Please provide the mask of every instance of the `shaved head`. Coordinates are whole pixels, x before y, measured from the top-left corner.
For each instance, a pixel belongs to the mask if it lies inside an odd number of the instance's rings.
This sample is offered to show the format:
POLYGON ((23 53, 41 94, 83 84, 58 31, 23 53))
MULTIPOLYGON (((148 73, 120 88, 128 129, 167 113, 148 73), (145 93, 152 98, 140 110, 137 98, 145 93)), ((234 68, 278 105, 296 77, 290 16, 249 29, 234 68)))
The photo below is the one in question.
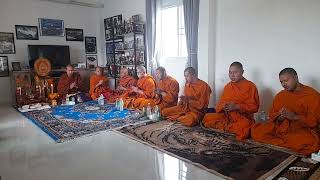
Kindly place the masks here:
POLYGON ((158 80, 161 80, 167 76, 166 71, 167 70, 163 67, 158 67, 156 70, 156 76, 158 80))
POLYGON ((299 88, 300 84, 298 78, 297 72, 292 68, 286 68, 282 70, 281 70, 279 74, 279 79, 281 84, 285 90, 290 91, 294 91, 299 88))
POLYGON ((123 77, 129 75, 128 69, 126 67, 122 67, 120 71, 120 77, 123 77))
POLYGON ((243 66, 240 62, 234 61, 236 62, 231 63, 230 67, 234 66, 235 67, 240 68, 238 69, 243 70, 243 66))
POLYGON ((145 76, 146 72, 146 68, 143 66, 138 66, 136 69, 136 71, 138 78, 141 78, 145 76))
POLYGON ((74 69, 74 67, 70 64, 69 63, 66 67, 66 69, 70 68, 68 69, 74 69))
POLYGON ((184 71, 184 76, 187 84, 188 83, 192 83, 196 81, 197 80, 197 76, 196 71, 193 67, 187 67, 184 71))
POLYGON ((138 70, 144 73, 146 73, 146 68, 143 66, 137 66, 137 72, 138 70))
POLYGON ((232 83, 233 82, 235 83, 241 81, 243 78, 243 74, 244 70, 243 69, 243 65, 239 62, 235 62, 231 63, 231 64, 229 68, 229 77, 232 83))
POLYGON ((293 76, 297 76, 297 72, 292 68, 288 67, 289 68, 284 68, 284 69, 280 71, 279 76, 283 75, 284 74, 289 74, 293 76))
POLYGON ((69 64, 69 65, 66 66, 66 72, 69 78, 70 77, 73 75, 74 71, 74 67, 73 66, 69 64))
POLYGON ((184 71, 185 74, 187 72, 191 75, 195 75, 196 77, 197 73, 196 75, 196 70, 192 67, 187 67, 184 71))
POLYGON ((103 68, 98 66, 97 68, 96 66, 95 73, 96 75, 101 76, 104 74, 104 69, 103 68))

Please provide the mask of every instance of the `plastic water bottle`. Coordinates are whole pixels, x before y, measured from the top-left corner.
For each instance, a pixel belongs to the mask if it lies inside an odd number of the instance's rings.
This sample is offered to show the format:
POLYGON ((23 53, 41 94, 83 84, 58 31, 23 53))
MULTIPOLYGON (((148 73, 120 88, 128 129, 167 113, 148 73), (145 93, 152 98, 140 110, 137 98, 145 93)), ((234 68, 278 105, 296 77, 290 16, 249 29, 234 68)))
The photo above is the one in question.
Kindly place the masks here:
POLYGON ((149 119, 152 115, 152 108, 149 102, 146 109, 146 114, 148 118, 149 116, 149 119))
POLYGON ((103 97, 102 93, 98 99, 98 104, 100 105, 104 105, 104 95, 103 97))
POLYGON ((145 116, 146 114, 146 107, 143 107, 142 110, 142 115, 145 116))
POLYGON ((268 120, 268 116, 266 112, 265 111, 261 111, 260 115, 258 116, 261 118, 258 118, 262 121, 264 121, 268 120))
POLYGON ((115 109, 118 110, 119 110, 119 99, 117 99, 115 103, 115 109))
POLYGON ((118 103, 119 109, 121 111, 123 111, 124 107, 124 102, 122 98, 121 97, 118 103))
POLYGON ((154 118, 155 120, 159 120, 160 118, 160 110, 157 104, 154 108, 154 118))

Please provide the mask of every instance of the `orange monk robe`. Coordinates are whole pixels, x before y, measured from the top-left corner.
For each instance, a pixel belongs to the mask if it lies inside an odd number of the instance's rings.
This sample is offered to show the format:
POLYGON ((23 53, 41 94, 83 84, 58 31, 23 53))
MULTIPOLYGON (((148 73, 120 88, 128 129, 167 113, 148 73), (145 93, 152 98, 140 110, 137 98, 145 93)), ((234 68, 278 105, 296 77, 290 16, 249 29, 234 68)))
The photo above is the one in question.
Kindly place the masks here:
POLYGON ((122 97, 126 98, 125 99, 125 107, 129 107, 133 106, 135 108, 139 108, 141 103, 146 99, 150 99, 154 98, 155 94, 156 85, 155 81, 152 76, 148 75, 138 79, 137 83, 137 87, 141 90, 142 90, 142 93, 137 93, 130 90, 123 94, 122 97))
POLYGON ((158 104, 160 109, 162 110, 162 109, 174 106, 176 106, 178 101, 179 87, 179 83, 173 78, 169 76, 167 76, 167 77, 163 79, 158 83, 157 88, 161 91, 165 92, 166 94, 167 95, 158 97, 157 101, 160 102, 156 104, 158 104))
POLYGON ((108 82, 108 78, 104 76, 99 76, 95 74, 93 74, 90 78, 90 88, 89 93, 90 95, 93 100, 97 99, 100 95, 105 93, 109 91, 108 82), (97 87, 96 86, 102 79, 103 83, 103 84, 97 87))
POLYGON ((60 96, 60 97, 64 98, 67 94, 71 94, 76 93, 80 91, 82 91, 82 83, 80 75, 78 73, 74 73, 71 77, 68 77, 66 73, 62 75, 59 80, 57 89, 60 96), (74 82, 76 83, 76 87, 75 87, 72 89, 70 89, 70 85, 74 82))
POLYGON ((258 123, 253 126, 251 130, 251 135, 254 140, 260 142, 284 147, 303 154, 308 155, 320 149, 319 138, 319 131, 320 109, 320 95, 317 91, 310 87, 301 84, 301 90, 295 92, 291 92, 284 90, 277 94, 273 101, 273 103, 269 113, 270 118, 267 123, 258 123), (281 122, 276 121, 276 118, 280 115, 279 111, 284 108, 291 112, 295 113, 301 118, 298 120, 293 120, 285 119, 281 122))
POLYGON ((236 134, 236 138, 240 140, 248 138, 250 134, 250 129, 254 122, 253 117, 253 113, 257 112, 259 108, 259 98, 258 91, 254 83, 245 79, 238 82, 230 82, 225 86, 221 97, 216 107, 216 113, 207 113, 203 120, 204 127, 218 129, 234 133, 236 134), (224 113, 224 106, 231 101, 240 107, 240 111, 235 111, 227 113, 224 113))
POLYGON ((166 95, 164 96, 156 94, 154 98, 150 99, 146 99, 142 98, 138 100, 141 100, 139 108, 142 108, 148 105, 148 103, 153 106, 158 105, 160 109, 161 110, 165 108, 171 107, 177 105, 179 89, 179 83, 173 78, 169 76, 167 76, 163 79, 159 81, 161 82, 157 83, 157 89, 158 89, 162 92, 166 93, 166 95))
MULTIPOLYGON (((131 76, 127 75, 125 76, 120 78, 118 83, 119 83, 118 85, 123 87, 129 89, 133 86, 136 86, 137 82, 137 80, 131 76)), ((120 94, 121 92, 121 94, 125 92, 123 91, 119 91, 120 94)))
POLYGON ((183 124, 187 126, 193 126, 199 123, 199 122, 203 117, 207 109, 209 102, 211 91, 211 89, 207 83, 203 81, 198 79, 197 81, 191 84, 186 84, 184 89, 185 95, 185 96, 188 100, 185 102, 181 102, 176 106, 172 106, 174 107, 167 108, 161 111, 162 116, 166 117, 166 119, 173 121, 179 121, 183 124))
POLYGON ((106 93, 104 93, 104 95, 108 102, 113 103, 119 98, 123 95, 127 93, 125 92, 130 92, 132 86, 136 86, 137 82, 137 80, 131 76, 127 75, 125 76, 124 76, 119 79, 118 86, 121 86, 127 89, 128 90, 121 90, 115 89, 117 90, 110 90, 106 93))

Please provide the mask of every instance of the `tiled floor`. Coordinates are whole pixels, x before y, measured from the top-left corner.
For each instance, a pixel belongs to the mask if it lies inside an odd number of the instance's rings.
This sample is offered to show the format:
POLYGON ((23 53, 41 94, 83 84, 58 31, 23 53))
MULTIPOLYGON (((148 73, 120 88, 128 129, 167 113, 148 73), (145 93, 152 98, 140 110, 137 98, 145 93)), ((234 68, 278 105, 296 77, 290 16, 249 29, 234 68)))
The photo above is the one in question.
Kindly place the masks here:
POLYGON ((196 179, 207 180, 219 179, 219 178, 199 168, 179 160, 140 143, 134 141, 114 132, 102 132, 93 136, 78 138, 68 142, 60 143, 56 143, 48 136, 31 122, 12 108, 8 106, 0 106, 0 172, 1 180, 49 180, 53 179, 62 180, 99 180, 184 180, 194 180, 196 179))

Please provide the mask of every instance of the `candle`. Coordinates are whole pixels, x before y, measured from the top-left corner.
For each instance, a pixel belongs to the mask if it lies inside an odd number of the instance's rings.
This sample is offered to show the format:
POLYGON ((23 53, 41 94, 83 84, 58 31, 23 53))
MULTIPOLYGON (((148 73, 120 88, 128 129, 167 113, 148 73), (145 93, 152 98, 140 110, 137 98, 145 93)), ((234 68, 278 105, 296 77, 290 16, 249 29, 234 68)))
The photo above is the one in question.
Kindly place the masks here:
POLYGON ((53 84, 51 84, 51 93, 53 93, 53 84))
POLYGON ((21 87, 18 87, 20 97, 22 94, 21 87))
POLYGON ((40 85, 39 88, 40 98, 42 95, 42 89, 40 85))

